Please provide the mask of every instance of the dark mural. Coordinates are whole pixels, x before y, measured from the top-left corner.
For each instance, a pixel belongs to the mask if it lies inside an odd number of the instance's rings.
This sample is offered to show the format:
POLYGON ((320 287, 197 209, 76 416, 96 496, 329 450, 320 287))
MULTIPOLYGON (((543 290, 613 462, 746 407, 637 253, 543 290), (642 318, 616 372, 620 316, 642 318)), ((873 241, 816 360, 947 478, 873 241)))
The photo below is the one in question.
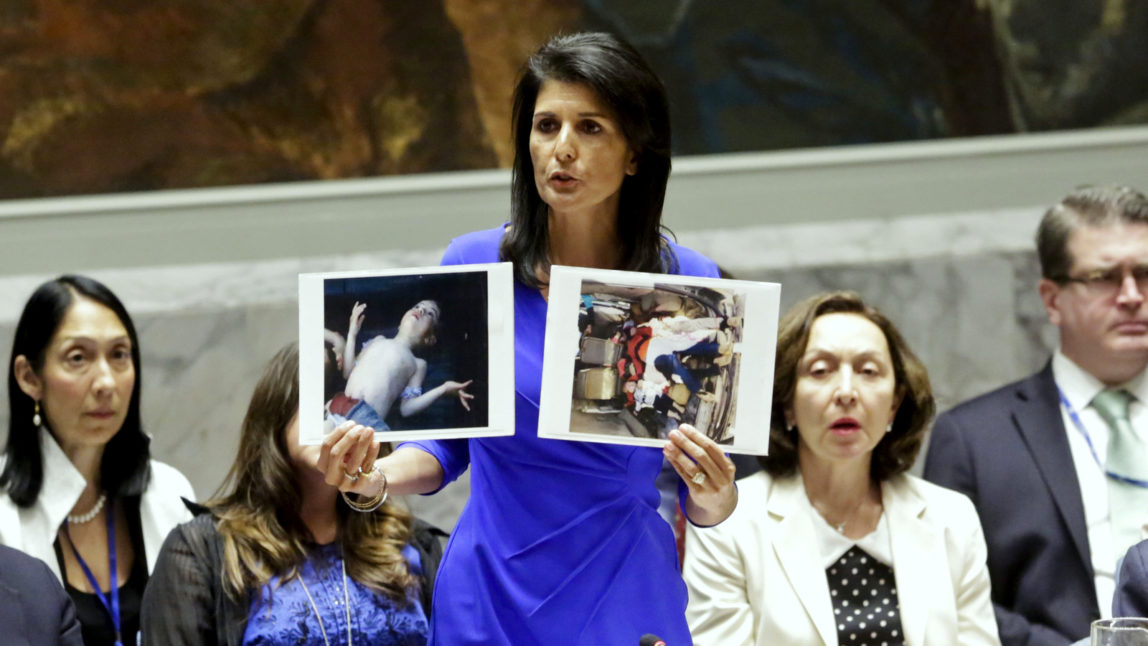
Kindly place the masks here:
POLYGON ((209 0, 0 0, 0 199, 388 175, 508 166, 511 154, 508 140, 509 98, 518 66, 526 55, 554 32, 605 28, 625 36, 647 55, 665 80, 672 100, 676 154, 708 154, 1148 123, 1148 0, 585 0, 579 3, 537 0, 266 0, 250 3, 209 0))

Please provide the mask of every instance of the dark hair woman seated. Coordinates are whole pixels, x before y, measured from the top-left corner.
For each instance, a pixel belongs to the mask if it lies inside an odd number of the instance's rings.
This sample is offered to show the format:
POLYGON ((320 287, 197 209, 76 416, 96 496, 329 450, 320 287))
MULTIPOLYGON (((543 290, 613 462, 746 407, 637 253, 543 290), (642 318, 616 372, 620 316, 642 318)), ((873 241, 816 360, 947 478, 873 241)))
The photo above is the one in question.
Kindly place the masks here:
POLYGON ((86 645, 135 643, 142 594, 164 538, 173 527, 190 518, 180 499, 195 497, 188 480, 173 467, 150 460, 149 437, 142 431, 140 416, 140 345, 132 320, 118 298, 104 285, 88 277, 65 275, 41 284, 29 299, 16 326, 8 377, 9 429, 0 482, 0 542, 43 560, 61 581, 74 602, 86 645))
MULTIPOLYGON (((430 593, 441 550, 435 530, 413 520, 409 512, 384 498, 359 502, 327 484, 316 467, 321 447, 298 444, 298 347, 291 343, 270 361, 254 392, 242 426, 239 451, 221 491, 228 492, 209 501, 194 520, 175 529, 166 541, 143 604, 143 643, 168 646, 262 644, 425 644, 427 637, 430 593)), ((371 472, 379 446, 375 444, 359 463, 365 472, 371 472)))

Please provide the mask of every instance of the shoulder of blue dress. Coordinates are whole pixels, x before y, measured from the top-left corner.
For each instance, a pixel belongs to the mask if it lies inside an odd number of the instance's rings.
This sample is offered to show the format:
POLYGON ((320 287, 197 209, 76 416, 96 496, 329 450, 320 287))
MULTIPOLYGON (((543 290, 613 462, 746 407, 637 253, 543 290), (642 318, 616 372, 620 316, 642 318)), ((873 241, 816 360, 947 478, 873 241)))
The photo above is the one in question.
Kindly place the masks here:
POLYGON ((443 257, 444 263, 459 264, 490 263, 498 261, 498 251, 505 229, 505 224, 493 228, 466 233, 451 240, 443 257))
POLYGON ((720 275, 717 264, 706 256, 688 247, 669 241, 670 248, 676 256, 678 267, 677 274, 695 276, 711 276, 716 277, 720 275))

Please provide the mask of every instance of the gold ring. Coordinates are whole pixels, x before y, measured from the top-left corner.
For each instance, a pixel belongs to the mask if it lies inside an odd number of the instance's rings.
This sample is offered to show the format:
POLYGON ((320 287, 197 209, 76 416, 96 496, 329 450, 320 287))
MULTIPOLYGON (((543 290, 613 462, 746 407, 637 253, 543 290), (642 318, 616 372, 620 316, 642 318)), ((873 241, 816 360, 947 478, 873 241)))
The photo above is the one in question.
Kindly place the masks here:
POLYGON ((702 485, 706 479, 706 474, 702 471, 699 470, 692 478, 692 482, 698 485, 702 485))

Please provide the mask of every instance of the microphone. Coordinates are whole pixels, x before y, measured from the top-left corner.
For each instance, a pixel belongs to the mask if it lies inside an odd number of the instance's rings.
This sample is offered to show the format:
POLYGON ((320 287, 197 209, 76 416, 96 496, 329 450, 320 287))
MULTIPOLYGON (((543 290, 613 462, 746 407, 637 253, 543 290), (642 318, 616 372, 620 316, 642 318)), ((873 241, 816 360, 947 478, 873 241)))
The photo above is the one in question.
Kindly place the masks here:
POLYGON ((655 635, 647 633, 640 638, 639 646, 666 646, 666 642, 655 635))

